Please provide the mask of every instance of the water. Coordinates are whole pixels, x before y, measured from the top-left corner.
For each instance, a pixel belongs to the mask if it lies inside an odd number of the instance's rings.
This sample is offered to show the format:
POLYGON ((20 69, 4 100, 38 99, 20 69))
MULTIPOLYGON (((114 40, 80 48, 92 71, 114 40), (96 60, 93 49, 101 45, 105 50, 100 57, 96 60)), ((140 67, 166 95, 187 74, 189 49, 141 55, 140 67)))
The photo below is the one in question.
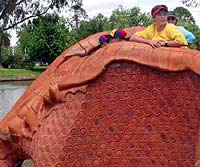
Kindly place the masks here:
MULTIPOLYGON (((31 82, 23 82, 20 81, 16 82, 0 82, 0 121, 12 107, 19 98, 24 92, 28 86, 29 86, 31 82)), ((26 160, 22 165, 22 167, 34 167, 34 166, 31 160, 26 160)))
POLYGON ((24 92, 30 83, 31 82, 23 82, 20 81, 16 82, 0 82, 0 121, 12 107, 19 98, 24 92))

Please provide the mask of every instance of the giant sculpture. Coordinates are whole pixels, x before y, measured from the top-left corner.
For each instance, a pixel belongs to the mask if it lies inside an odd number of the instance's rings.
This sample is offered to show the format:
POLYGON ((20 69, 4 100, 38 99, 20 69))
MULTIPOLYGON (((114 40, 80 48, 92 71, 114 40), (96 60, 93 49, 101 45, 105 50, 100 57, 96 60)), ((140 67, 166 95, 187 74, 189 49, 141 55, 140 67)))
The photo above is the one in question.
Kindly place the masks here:
MULTIPOLYGON (((26 159, 32 159, 35 167, 158 167, 200 167, 200 144, 199 131, 200 109, 200 51, 183 48, 170 48, 164 47, 154 49, 148 45, 124 41, 110 44, 102 48, 98 48, 98 38, 102 33, 98 33, 79 42, 62 53, 37 80, 35 80, 0 123, 0 167, 13 167, 26 159)), ((142 27, 134 27, 126 30, 133 33, 142 27)))

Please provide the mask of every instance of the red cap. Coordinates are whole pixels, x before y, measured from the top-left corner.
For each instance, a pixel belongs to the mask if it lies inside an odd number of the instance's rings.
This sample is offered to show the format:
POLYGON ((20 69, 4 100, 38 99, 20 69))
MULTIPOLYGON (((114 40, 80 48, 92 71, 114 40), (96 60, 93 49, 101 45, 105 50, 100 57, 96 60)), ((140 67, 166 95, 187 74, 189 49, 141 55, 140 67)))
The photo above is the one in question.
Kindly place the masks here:
POLYGON ((167 6, 163 5, 158 5, 154 7, 151 11, 151 13, 152 17, 156 17, 155 16, 159 11, 163 9, 167 11, 165 12, 168 12, 168 10, 167 6))

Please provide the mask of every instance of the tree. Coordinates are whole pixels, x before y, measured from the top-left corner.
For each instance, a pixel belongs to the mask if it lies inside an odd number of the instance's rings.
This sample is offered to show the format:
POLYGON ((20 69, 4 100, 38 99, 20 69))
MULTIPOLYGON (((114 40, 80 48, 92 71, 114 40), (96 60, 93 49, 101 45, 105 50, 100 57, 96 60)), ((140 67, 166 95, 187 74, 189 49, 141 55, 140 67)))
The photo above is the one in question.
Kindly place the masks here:
POLYGON ((195 49, 200 50, 200 28, 196 25, 189 24, 185 26, 185 28, 194 33, 194 34, 196 38, 196 39, 192 45, 191 44, 191 48, 195 49))
POLYGON ((77 39, 75 40, 79 40, 83 39, 88 36, 92 34, 94 34, 98 32, 105 31, 106 29, 105 30, 106 26, 106 23, 108 23, 108 21, 107 17, 103 16, 101 13, 91 19, 88 20, 90 21, 84 20, 80 22, 80 26, 76 29, 75 29, 70 33, 73 33, 73 36, 77 39))
MULTIPOLYGON (((0 30, 0 45, 1 43, 0 48, 0 54, 2 50, 2 49, 6 47, 9 47, 10 45, 10 34, 9 34, 6 32, 1 32, 0 30)), ((0 55, 0 62, 2 62, 2 58, 3 59, 0 55)), ((2 67, 0 63, 0 69, 2 67)))
POLYGON ((186 8, 182 7, 176 7, 174 10, 174 11, 179 19, 181 21, 186 22, 191 24, 195 24, 195 20, 191 13, 186 8))
POLYGON ((22 25, 21 29, 17 32, 19 37, 19 46, 24 52, 25 53, 26 51, 26 59, 28 60, 41 62, 46 63, 50 63, 62 52, 74 42, 70 37, 69 33, 69 29, 70 28, 66 27, 66 23, 64 19, 55 14, 52 15, 42 16, 36 19, 35 19, 31 22, 22 25))
POLYGON ((196 7, 200 6, 200 1, 198 0, 182 0, 181 2, 187 6, 188 7, 192 6, 190 7, 196 7))
POLYGON ((141 13, 140 9, 137 7, 133 7, 133 8, 129 10, 130 9, 125 9, 121 6, 120 6, 115 10, 113 11, 111 16, 109 20, 111 29, 118 28, 125 28, 135 26, 146 26, 150 24, 151 22, 151 18, 149 14, 141 13))
POLYGON ((1 51, 2 49, 2 61, 1 59, 2 63, 2 64, 4 68, 8 68, 13 62, 14 58, 13 53, 11 48, 7 47, 2 47, 1 51))
POLYGON ((182 7, 178 7, 174 9, 174 11, 178 17, 179 18, 178 25, 185 27, 187 30, 191 32, 195 35, 196 39, 192 45, 189 47, 195 49, 200 50, 200 29, 196 24, 195 26, 195 22, 194 18, 190 12, 186 9, 182 7))
POLYGON ((130 23, 128 18, 130 13, 128 9, 124 9, 123 6, 119 6, 118 8, 113 11, 112 12, 112 13, 109 20, 110 24, 110 28, 112 29, 116 28, 120 28, 124 27, 122 28, 130 27, 130 23))
POLYGON ((0 17, 1 27, 1 31, 4 31, 14 27, 28 19, 40 16, 45 14, 49 12, 50 10, 55 12, 58 11, 62 11, 60 10, 67 6, 72 6, 80 3, 80 1, 81 1, 82 4, 82 0, 37 0, 0 0, 0 17))
POLYGON ((192 45, 191 44, 190 48, 200 50, 200 29, 197 25, 191 24, 184 22, 180 22, 182 23, 178 23, 181 25, 187 29, 187 30, 191 32, 195 35, 196 39, 192 45))
MULTIPOLYGON (((21 23, 22 23, 26 20, 40 16, 41 16, 51 11, 52 12, 60 12, 62 8, 73 6, 77 4, 78 3, 82 2, 82 0, 36 0, 0 0, 0 39, 4 31, 8 30, 17 26, 21 23)), ((1 49, 0 51, 0 67, 1 65, 1 49)), ((1 42, 0 44, 0 48, 2 46, 1 42)))
POLYGON ((9 34, 6 32, 1 32, 0 37, 0 43, 1 43, 3 47, 7 47, 10 46, 10 34, 9 34))
POLYGON ((150 13, 142 13, 140 9, 141 8, 135 7, 130 10, 130 15, 129 19, 131 24, 131 26, 149 26, 152 22, 151 16, 150 13))
POLYGON ((104 16, 104 15, 100 13, 96 16, 91 19, 81 21, 79 27, 71 31, 73 38, 74 36, 76 40, 80 40, 92 34, 99 32, 106 31, 110 31, 115 28, 125 28, 133 26, 139 26, 137 25, 145 26, 149 25, 151 23, 151 19, 150 15, 145 13, 141 13, 140 9, 137 7, 135 7, 131 9, 125 9, 121 6, 118 7, 118 8, 112 11, 112 15, 108 18, 104 16))
POLYGON ((70 22, 71 22, 71 25, 69 25, 73 28, 76 27, 74 28, 78 28, 80 21, 81 18, 84 18, 85 19, 89 17, 87 16, 86 12, 82 7, 83 3, 82 5, 82 0, 80 0, 80 1, 71 7, 71 12, 72 10, 73 15, 70 22))

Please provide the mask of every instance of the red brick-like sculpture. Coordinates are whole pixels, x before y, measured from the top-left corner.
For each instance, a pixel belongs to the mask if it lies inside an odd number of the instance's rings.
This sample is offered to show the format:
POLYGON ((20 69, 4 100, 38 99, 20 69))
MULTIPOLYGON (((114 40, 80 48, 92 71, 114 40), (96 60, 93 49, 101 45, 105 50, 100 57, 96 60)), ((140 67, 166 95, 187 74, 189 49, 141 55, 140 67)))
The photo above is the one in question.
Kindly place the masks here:
MULTIPOLYGON (((148 45, 124 41, 110 44, 103 48, 97 49, 99 33, 85 39, 68 49, 54 61, 44 73, 32 84, 0 123, 1 138, 0 145, 0 167, 13 167, 25 159, 32 159, 36 167, 135 167, 200 167, 200 144, 199 131, 200 109, 200 51, 183 48, 152 48, 148 45)), ((141 27, 126 29, 132 34, 141 27)))

